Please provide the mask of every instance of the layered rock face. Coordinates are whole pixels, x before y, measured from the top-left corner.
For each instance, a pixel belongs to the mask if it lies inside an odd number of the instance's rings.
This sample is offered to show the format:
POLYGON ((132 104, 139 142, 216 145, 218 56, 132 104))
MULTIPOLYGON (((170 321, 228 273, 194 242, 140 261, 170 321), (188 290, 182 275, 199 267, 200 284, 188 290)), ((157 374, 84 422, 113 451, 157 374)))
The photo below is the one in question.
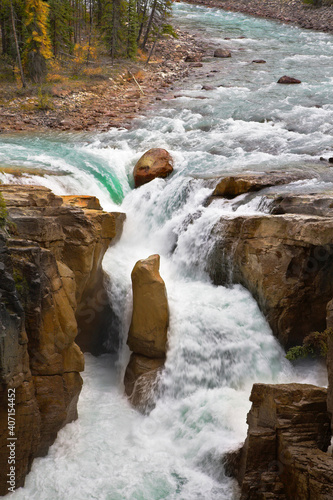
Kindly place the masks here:
MULTIPOLYGON (((333 296, 333 224, 329 196, 312 195, 299 197, 285 196, 277 196, 271 200, 271 210, 277 214, 268 214, 222 218, 212 230, 216 243, 206 266, 215 284, 223 284, 231 280, 242 284, 251 291, 268 320, 273 332, 285 347, 302 343, 303 337, 313 331, 326 329, 326 306, 333 296)), ((242 186, 246 192, 260 189, 260 182, 257 175, 253 184, 242 176, 238 179, 226 179, 217 186, 214 194, 232 197, 242 193, 242 186)), ((263 174, 263 187, 274 184, 274 178, 270 180, 263 174)), ((282 181, 281 174, 277 177, 279 185, 282 181)))
POLYGON ((331 421, 332 437, 333 435, 333 299, 327 304, 327 328, 332 330, 328 337, 328 350, 327 354, 326 361, 328 376, 328 384, 327 407, 329 412, 330 412, 332 420, 331 421))
POLYGON ((134 267, 131 275, 133 292, 133 313, 127 341, 132 353, 125 375, 125 391, 134 406, 143 411, 151 404, 152 394, 156 378, 164 364, 167 347, 167 332, 169 320, 169 314, 166 290, 164 282, 159 273, 160 255, 152 255, 147 259, 138 261, 134 267))
POLYGON ((330 418, 326 406, 326 389, 304 384, 290 384, 276 385, 254 384, 251 395, 252 407, 248 415, 248 435, 244 445, 233 462, 238 480, 241 486, 241 500, 302 500, 306 498, 320 500, 328 500, 333 497, 333 458, 325 453, 330 443, 330 418))
MULTIPOLYGON (((8 395, 15 393, 15 434, 16 440, 15 487, 22 485, 34 457, 46 454, 60 428, 77 417, 77 402, 82 384, 80 373, 84 368, 83 354, 75 342, 78 332, 83 346, 94 350, 100 340, 98 326, 104 323, 107 312, 106 293, 103 286, 102 258, 122 221, 122 215, 103 212, 100 208, 82 208, 63 203, 63 199, 44 187, 32 186, 1 185, 0 190, 6 203, 9 226, 0 233, 0 294, 0 322, 2 333, 0 340, 1 405, 0 416, 1 436, 0 469, 5 478, 8 471, 8 395), (102 291, 105 299, 92 303, 91 298, 102 297, 102 291)), ((7 493, 8 484, 2 477, 0 495, 7 493)))

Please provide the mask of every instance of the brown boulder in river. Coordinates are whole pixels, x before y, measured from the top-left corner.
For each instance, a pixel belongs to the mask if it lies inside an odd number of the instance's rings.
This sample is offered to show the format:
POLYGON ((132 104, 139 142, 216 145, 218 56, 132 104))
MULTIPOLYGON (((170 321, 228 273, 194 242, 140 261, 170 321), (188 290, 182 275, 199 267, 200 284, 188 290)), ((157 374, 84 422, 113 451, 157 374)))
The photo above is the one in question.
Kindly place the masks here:
POLYGON ((231 57, 231 55, 230 51, 226 49, 219 48, 214 51, 214 57, 221 58, 227 58, 231 57))
POLYGON ((285 75, 280 78, 277 83, 284 84, 300 84, 301 82, 301 81, 295 78, 291 77, 285 75))
POLYGON ((144 184, 149 182, 157 177, 164 178, 168 176, 173 170, 173 160, 170 154, 165 149, 157 148, 152 148, 145 153, 139 160, 135 166, 133 173, 134 177, 135 187, 139 187, 144 184))

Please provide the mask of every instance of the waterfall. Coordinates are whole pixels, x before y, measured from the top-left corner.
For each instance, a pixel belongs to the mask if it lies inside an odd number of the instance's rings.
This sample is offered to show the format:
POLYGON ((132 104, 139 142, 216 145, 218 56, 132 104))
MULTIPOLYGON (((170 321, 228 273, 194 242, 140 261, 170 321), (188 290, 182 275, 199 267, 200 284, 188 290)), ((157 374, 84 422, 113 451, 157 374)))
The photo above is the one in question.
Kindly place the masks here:
POLYGON ((246 415, 249 409, 249 395, 253 382, 280 383, 293 381, 325 384, 325 371, 319 363, 309 361, 295 369, 290 365, 250 293, 240 285, 218 286, 212 284, 207 273, 207 262, 216 242, 211 231, 218 221, 235 216, 267 212, 267 198, 255 195, 239 197, 235 200, 207 202, 217 177, 236 172, 294 169, 309 170, 311 179, 292 185, 293 192, 325 191, 333 188, 331 173, 319 163, 319 156, 328 155, 332 148, 333 108, 331 101, 333 73, 333 39, 331 35, 309 31, 243 15, 176 3, 175 18, 184 28, 195 30, 200 25, 203 36, 216 46, 222 45, 232 51, 232 57, 227 61, 209 59, 174 91, 178 97, 160 102, 151 109, 148 116, 137 119, 130 130, 114 129, 99 135, 2 136, 0 143, 0 163, 49 168, 60 175, 23 176, 18 180, 7 174, 0 176, 5 182, 39 183, 51 188, 57 194, 93 194, 99 198, 104 209, 125 212, 127 217, 121 239, 108 250, 103 265, 110 277, 110 295, 114 313, 118 317, 122 346, 119 356, 104 355, 97 359, 87 354, 83 389, 78 406, 79 419, 61 430, 47 457, 35 459, 25 486, 12 495, 13 499, 136 500, 231 500, 240 497, 235 481, 225 476, 221 460, 224 453, 238 446, 246 436, 246 415), (122 378, 129 354, 126 342, 132 307, 130 274, 136 261, 156 253, 161 255, 160 273, 166 284, 170 309, 169 346, 155 407, 146 417, 132 409, 123 394, 122 378), (157 179, 137 189, 133 189, 132 169, 141 154, 152 147, 165 147, 175 159, 174 173, 167 179, 157 179), (277 78, 290 71, 304 83, 291 89, 276 84, 277 78), (268 61, 264 68, 250 63, 259 56, 268 61), (208 77, 213 90, 201 90, 208 77))

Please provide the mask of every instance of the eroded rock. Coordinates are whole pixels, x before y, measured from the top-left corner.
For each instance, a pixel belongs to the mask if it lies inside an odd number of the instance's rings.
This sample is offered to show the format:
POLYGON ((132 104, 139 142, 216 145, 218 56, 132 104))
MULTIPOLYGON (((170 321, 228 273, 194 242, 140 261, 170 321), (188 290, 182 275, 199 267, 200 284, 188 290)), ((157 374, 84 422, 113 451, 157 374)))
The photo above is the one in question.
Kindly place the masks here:
POLYGON ((137 262, 132 271, 133 307, 132 319, 129 331, 127 344, 133 352, 152 358, 165 358, 167 340, 167 331, 169 319, 168 303, 167 298, 165 284, 159 273, 159 269, 160 259, 159 255, 153 255, 145 259, 137 262))
POLYGON ((273 172, 252 173, 239 174, 222 178, 217 184, 213 193, 213 196, 219 196, 231 199, 242 194, 250 192, 258 191, 265 188, 273 186, 286 184, 303 179, 309 178, 311 174, 295 172, 273 172))
POLYGON ((129 347, 133 352, 125 374, 125 391, 133 405, 143 412, 153 405, 154 393, 157 377, 164 365, 167 348, 167 332, 169 320, 169 314, 167 297, 165 285, 159 273, 160 255, 153 255, 146 259, 137 262, 132 272, 133 304, 133 313, 127 341, 129 347))
POLYGON ((304 337, 313 331, 323 331, 326 326, 326 305, 333 296, 333 222, 331 218, 307 215, 264 215, 223 218, 215 226, 213 233, 216 242, 208 260, 207 268, 215 284, 222 284, 231 281, 243 284, 253 294, 266 317, 273 331, 283 346, 301 345, 304 337))
MULTIPOLYGON (((331 420, 332 434, 333 436, 333 335, 332 333, 328 335, 328 350, 326 359, 326 363, 328 374, 328 385, 327 404, 327 408, 331 415, 331 420)), ((333 330, 333 299, 327 303, 327 328, 333 330)))

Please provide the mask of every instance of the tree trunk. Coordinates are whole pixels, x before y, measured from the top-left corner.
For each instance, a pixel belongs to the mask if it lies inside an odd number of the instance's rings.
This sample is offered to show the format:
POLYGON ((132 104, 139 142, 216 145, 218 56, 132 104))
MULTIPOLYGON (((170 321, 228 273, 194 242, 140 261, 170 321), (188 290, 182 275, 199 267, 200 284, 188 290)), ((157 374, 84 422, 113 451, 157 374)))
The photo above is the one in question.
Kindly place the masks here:
POLYGON ((157 4, 157 0, 154 0, 153 7, 152 5, 152 10, 150 15, 148 24, 147 28, 143 42, 142 47, 142 49, 144 49, 147 42, 151 27, 155 13, 156 8, 157 4))
POLYGON ((10 2, 11 18, 13 31, 16 49, 17 55, 18 64, 20 72, 22 84, 23 87, 26 87, 21 60, 21 59, 18 42, 15 24, 14 11, 13 7, 12 0, 10 2))

